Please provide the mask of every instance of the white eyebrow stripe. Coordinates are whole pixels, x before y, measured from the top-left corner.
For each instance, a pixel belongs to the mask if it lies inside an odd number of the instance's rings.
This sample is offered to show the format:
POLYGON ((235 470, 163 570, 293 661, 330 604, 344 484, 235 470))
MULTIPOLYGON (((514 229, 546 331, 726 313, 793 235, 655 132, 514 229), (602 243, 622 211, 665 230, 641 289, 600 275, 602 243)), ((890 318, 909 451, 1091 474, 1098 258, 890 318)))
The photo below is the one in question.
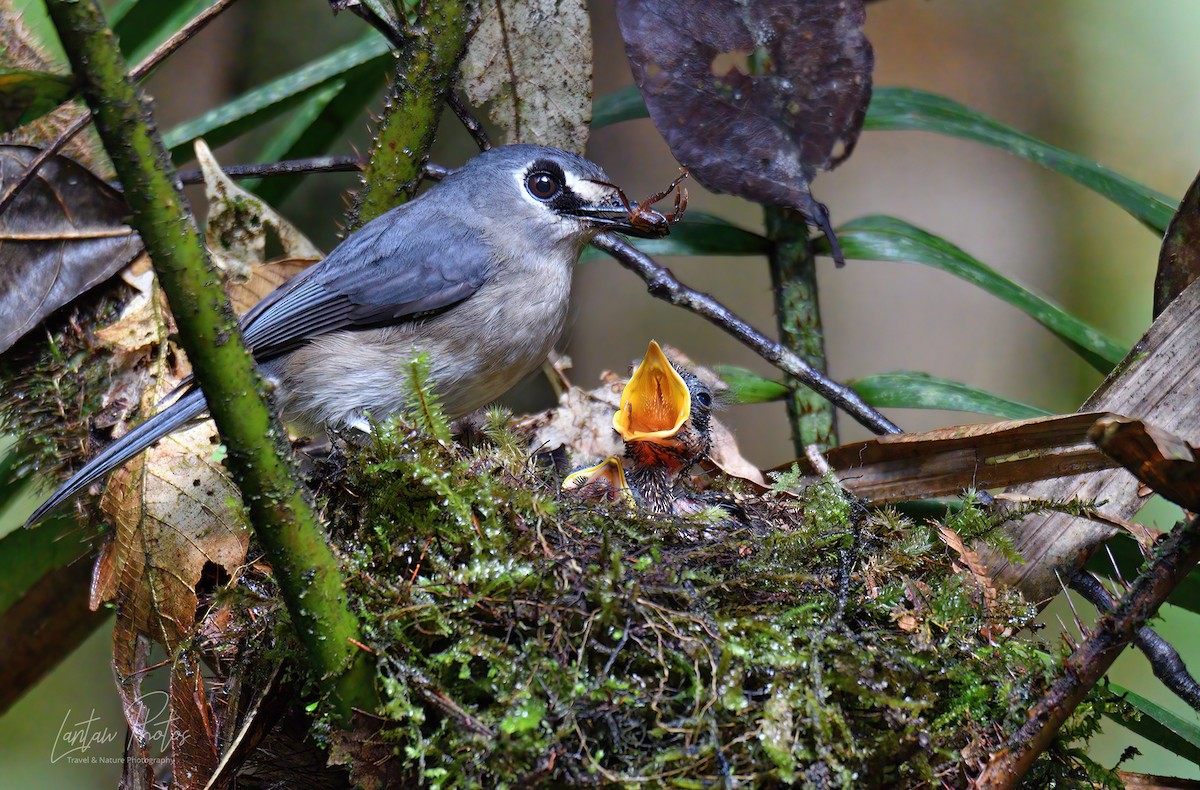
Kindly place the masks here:
POLYGON ((566 187, 573 192, 583 200, 589 203, 599 203, 612 202, 616 196, 616 191, 591 180, 581 178, 570 172, 566 172, 566 178, 567 182, 566 187))

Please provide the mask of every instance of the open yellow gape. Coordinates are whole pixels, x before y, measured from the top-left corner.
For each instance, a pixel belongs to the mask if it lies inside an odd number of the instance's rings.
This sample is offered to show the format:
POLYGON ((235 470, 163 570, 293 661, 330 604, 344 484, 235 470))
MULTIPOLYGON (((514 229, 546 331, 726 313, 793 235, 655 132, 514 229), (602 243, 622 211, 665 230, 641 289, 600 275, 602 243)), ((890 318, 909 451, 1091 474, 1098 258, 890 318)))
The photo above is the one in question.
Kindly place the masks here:
POLYGON ((686 384, 655 341, 651 341, 645 357, 622 392, 618 410, 613 416, 613 426, 626 442, 666 439, 674 437, 691 416, 691 397, 686 384))

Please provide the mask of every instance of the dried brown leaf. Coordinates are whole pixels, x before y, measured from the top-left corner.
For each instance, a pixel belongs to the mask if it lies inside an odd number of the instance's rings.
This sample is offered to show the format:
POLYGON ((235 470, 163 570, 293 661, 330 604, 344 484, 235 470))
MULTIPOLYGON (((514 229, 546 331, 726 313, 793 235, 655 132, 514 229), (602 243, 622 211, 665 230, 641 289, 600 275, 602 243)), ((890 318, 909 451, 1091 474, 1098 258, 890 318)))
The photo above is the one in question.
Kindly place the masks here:
POLYGON ((236 313, 240 315, 246 312, 259 301, 287 281, 321 259, 320 258, 285 258, 264 262, 254 267, 251 276, 245 281, 227 280, 227 290, 236 313))
POLYGON ((294 226, 258 197, 236 185, 221 169, 219 164, 205 143, 199 139, 194 146, 204 178, 209 207, 205 230, 206 243, 214 262, 227 276, 227 287, 236 313, 243 313, 285 281, 322 258, 321 252, 294 226), (268 263, 266 259, 268 232, 275 234, 283 251, 282 258, 268 263))
MULTIPOLYGON (((1083 406, 1083 410, 1112 412, 1137 416, 1178 437, 1200 437, 1200 409, 1196 409, 1196 394, 1200 387, 1200 323, 1194 319, 1200 310, 1200 283, 1193 282, 1168 305, 1127 357, 1083 406)), ((1079 567, 1097 546, 1118 532, 1113 527, 1062 513, 1032 515, 1003 527, 1023 561, 1017 562, 980 550, 995 578, 1006 585, 1019 587, 1028 600, 1048 600, 1060 592, 1059 572, 1079 567)), ((1100 509, 1106 516, 1129 520, 1144 506, 1137 479, 1120 467, 1104 471, 1073 475, 1055 480, 1021 485, 1011 492, 1041 500, 1076 500, 1104 502, 1100 509)))
MULTIPOLYGON (((1079 414, 943 428, 925 433, 895 434, 833 448, 825 456, 840 481, 851 492, 876 504, 881 504, 952 495, 971 488, 983 489, 1112 468, 1115 464, 1087 441, 1087 431, 1101 413, 1079 414)), ((775 472, 787 471, 797 464, 804 473, 816 473, 807 457, 771 469, 775 472)))
POLYGON ((966 546, 959 535, 947 526, 943 525, 938 528, 939 538, 958 555, 960 564, 963 569, 970 572, 986 589, 991 591, 991 600, 995 599, 995 590, 991 586, 986 568, 977 553, 966 546))
MULTIPOLYGON (((111 600, 116 602, 117 619, 114 631, 114 665, 131 727, 138 733, 141 707, 137 685, 139 651, 148 638, 155 640, 173 652, 193 631, 198 600, 195 589, 209 563, 232 575, 245 560, 249 534, 241 518, 239 492, 214 456, 219 446, 216 431, 209 421, 170 435, 111 476, 100 506, 114 523, 113 537, 97 562, 92 603, 111 600)), ((144 406, 149 408, 176 379, 166 377, 144 395, 144 406)))
MULTIPOLYGON (((0 218, 0 352, 4 351, 50 314, 112 276, 138 255, 142 248, 139 236, 125 223, 129 210, 120 194, 81 165, 65 157, 55 155, 42 166, 33 182, 19 193, 0 218)), ((35 148, 18 145, 0 145, 0 193, 22 174, 27 164, 40 152, 35 148)))
POLYGON ((1200 510, 1200 465, 1195 448, 1181 438, 1141 421, 1113 416, 1099 418, 1088 434, 1097 446, 1157 493, 1190 511, 1200 510))
POLYGON ((462 85, 469 99, 476 104, 491 103, 490 118, 505 131, 504 142, 549 145, 582 154, 587 143, 592 111, 592 45, 587 3, 580 0, 488 0, 481 4, 481 19, 462 64, 462 85))
POLYGON ((219 761, 217 726, 213 710, 209 702, 199 658, 195 650, 187 649, 179 653, 172 664, 169 693, 170 710, 169 741, 170 745, 173 786, 185 790, 203 790, 216 769, 219 761))
POLYGON ((562 396, 558 407, 523 418, 515 426, 530 438, 529 446, 532 452, 550 451, 561 447, 566 448, 571 468, 587 466, 613 455, 620 457, 624 454, 624 448, 619 436, 612 428, 612 416, 618 408, 624 381, 612 376, 605 384, 589 392, 573 385, 562 396))
POLYGON ((814 200, 808 188, 817 171, 833 167, 848 156, 857 141, 871 93, 872 49, 862 30, 866 15, 862 0, 617 0, 617 14, 633 73, 654 123, 675 156, 706 189, 738 195, 764 204, 794 207, 816 224, 829 227, 825 209, 814 200))
MULTIPOLYGON (((169 315, 164 295, 156 285, 153 270, 146 270, 140 274, 123 277, 136 289, 136 294, 124 307, 120 316, 111 323, 96 330, 94 335, 99 342, 109 347, 116 358, 116 367, 125 370, 131 368, 138 360, 149 355, 152 349, 163 343, 172 328, 167 320, 169 315)), ((148 260, 147 255, 140 258, 148 260)))
POLYGON ((1160 251, 1154 289, 1154 306, 1153 313, 1155 317, 1162 313, 1174 298, 1200 276, 1200 175, 1198 175, 1186 192, 1167 229, 1160 251))

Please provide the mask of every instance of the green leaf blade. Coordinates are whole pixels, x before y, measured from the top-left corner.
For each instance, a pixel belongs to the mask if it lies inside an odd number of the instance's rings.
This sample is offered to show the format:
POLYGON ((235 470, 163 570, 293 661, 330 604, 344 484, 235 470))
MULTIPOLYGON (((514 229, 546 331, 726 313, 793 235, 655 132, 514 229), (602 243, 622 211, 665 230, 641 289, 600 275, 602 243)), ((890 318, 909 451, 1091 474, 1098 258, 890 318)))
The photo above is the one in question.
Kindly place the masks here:
MULTIPOLYGON (((1046 410, 1000 396, 977 387, 916 371, 894 371, 845 382, 873 407, 931 409, 968 412, 1008 419, 1025 419, 1051 415, 1046 410)), ((728 365, 716 365, 713 369, 729 388, 722 396, 722 400, 739 405, 777 401, 786 397, 790 389, 783 382, 762 377, 746 369, 728 365)))
POLYGON ((896 371, 864 377, 845 382, 875 408, 904 408, 933 409, 968 412, 1009 419, 1025 419, 1050 415, 1051 412, 959 382, 916 371, 896 371))
POLYGON ((0 69, 0 131, 7 133, 18 127, 31 122, 53 110, 71 97, 75 90, 73 81, 69 77, 46 72, 17 69, 0 69))
POLYGON ((624 121, 645 118, 649 117, 647 108, 636 85, 629 85, 610 94, 597 98, 593 103, 592 128, 596 129, 624 121))
POLYGON ((1123 699, 1142 714, 1141 720, 1114 716, 1114 720, 1134 732, 1195 763, 1200 764, 1200 722, 1186 719, 1134 692, 1110 682, 1106 688, 1123 699))
MULTIPOLYGON (((857 219, 839 228, 836 232, 846 258, 892 262, 917 263, 944 271, 981 288, 1024 312, 1058 337, 1096 369, 1106 375, 1124 358, 1126 350, 1097 329, 1072 315, 1056 304, 1005 277, 949 242, 901 220, 891 217, 874 215, 857 219)), ((827 242, 821 239, 816 244, 818 251, 828 251, 827 242)))
POLYGON ((120 4, 112 23, 127 61, 132 65, 140 62, 159 45, 210 5, 212 0, 174 0, 168 3, 161 0, 136 0, 120 4))
POLYGON ((215 148, 299 105, 333 81, 360 67, 375 69, 382 75, 391 61, 388 42, 373 31, 361 39, 248 92, 167 132, 164 136, 164 141, 177 165, 192 157, 191 145, 197 138, 204 138, 211 147, 215 148))
POLYGON ((893 87, 875 89, 864 125, 864 130, 892 130, 925 131, 974 141, 995 147, 1064 175, 1115 203, 1160 236, 1164 233, 1175 211, 1175 202, 1170 197, 1141 185, 1097 163, 1013 129, 946 97, 914 89, 893 87))
POLYGON ((782 382, 760 376, 747 369, 730 365, 717 365, 712 368, 729 388, 722 396, 722 400, 730 403, 742 405, 777 401, 785 398, 791 389, 782 382))
MULTIPOLYGON (((364 123, 366 108, 380 96, 387 76, 369 63, 347 73, 316 92, 297 110, 285 129, 265 146, 257 161, 271 162, 326 155, 335 143, 342 139, 353 125, 364 123)), ((279 205, 305 180, 306 174, 258 179, 246 187, 273 205, 279 205)))

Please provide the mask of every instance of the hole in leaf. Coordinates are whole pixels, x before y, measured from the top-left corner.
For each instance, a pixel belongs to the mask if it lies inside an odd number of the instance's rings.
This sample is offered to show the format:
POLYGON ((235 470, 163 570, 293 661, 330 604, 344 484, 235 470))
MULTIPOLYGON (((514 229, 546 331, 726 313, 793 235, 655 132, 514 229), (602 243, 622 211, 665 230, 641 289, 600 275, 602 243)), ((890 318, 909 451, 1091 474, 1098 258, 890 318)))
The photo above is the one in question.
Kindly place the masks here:
POLYGON ((711 71, 714 76, 723 76, 731 72, 737 72, 743 74, 749 74, 749 60, 750 52, 741 50, 718 53, 712 60, 710 64, 711 71))

